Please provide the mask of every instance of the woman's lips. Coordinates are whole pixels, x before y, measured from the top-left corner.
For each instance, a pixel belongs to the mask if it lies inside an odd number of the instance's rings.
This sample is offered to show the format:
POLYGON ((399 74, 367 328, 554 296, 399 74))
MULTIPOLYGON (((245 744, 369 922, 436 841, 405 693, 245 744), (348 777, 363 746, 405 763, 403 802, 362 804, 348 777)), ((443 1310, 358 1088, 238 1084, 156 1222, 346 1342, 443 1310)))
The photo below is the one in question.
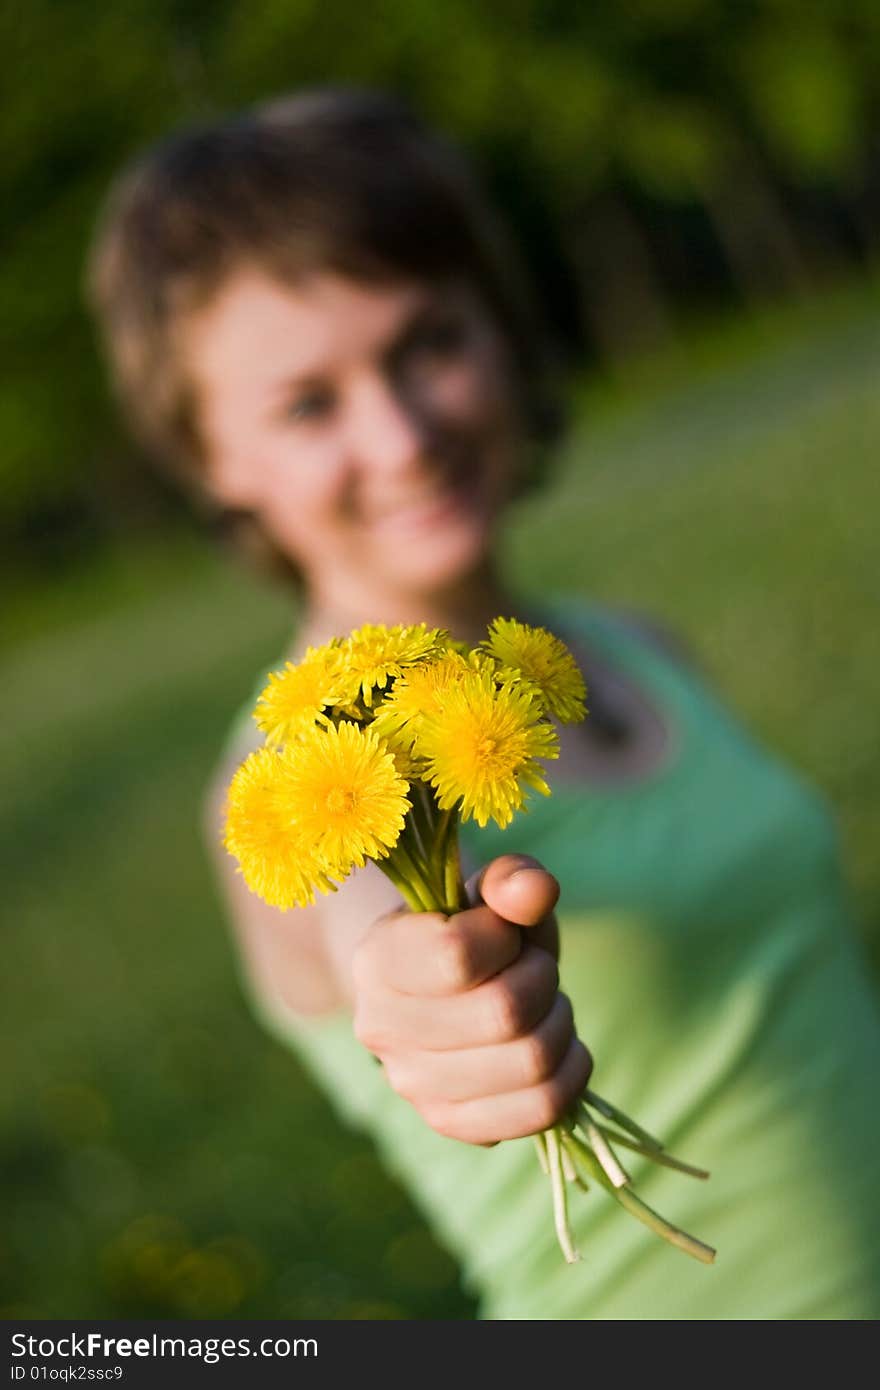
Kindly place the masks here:
POLYGON ((465 511, 472 511, 475 501, 473 484, 462 481, 455 485, 432 489, 376 514, 373 519, 373 524, 379 531, 425 531, 465 511))

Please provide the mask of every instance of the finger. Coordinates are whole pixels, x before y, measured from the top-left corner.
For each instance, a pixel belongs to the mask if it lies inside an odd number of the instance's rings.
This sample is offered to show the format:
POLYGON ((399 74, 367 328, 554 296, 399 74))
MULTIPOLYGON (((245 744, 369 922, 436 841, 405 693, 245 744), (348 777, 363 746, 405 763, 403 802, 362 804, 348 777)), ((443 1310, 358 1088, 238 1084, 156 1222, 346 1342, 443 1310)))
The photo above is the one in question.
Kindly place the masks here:
POLYGON ((590 1054, 578 1039, 574 1037, 554 1075, 538 1085, 501 1095, 450 1103, 434 1102, 419 1109, 427 1123, 439 1133, 466 1142, 485 1145, 541 1132, 555 1124, 568 1112, 587 1084, 592 1068, 590 1054))
POLYGON ((468 991, 444 997, 419 997, 375 986, 355 994, 354 1034, 369 1051, 383 1058, 409 1049, 442 1051, 475 1048, 509 1041, 529 1033, 551 1010, 558 988, 558 969, 552 955, 526 941, 516 959, 503 972, 468 991))
POLYGON ((390 1084, 401 1096, 415 1104, 437 1102, 457 1102, 506 1094, 537 1085, 551 1078, 559 1067, 575 1035, 572 1007, 566 995, 557 993, 550 1011, 528 1035, 510 1042, 454 1051, 423 1051, 386 1056, 384 1063, 390 1084))
POLYGON ((378 920, 357 946, 352 961, 353 976, 357 990, 378 988, 420 997, 449 996, 472 989, 502 971, 516 959, 522 949, 523 939, 519 929, 505 922, 487 906, 479 906, 448 918, 439 913, 392 913, 378 920))

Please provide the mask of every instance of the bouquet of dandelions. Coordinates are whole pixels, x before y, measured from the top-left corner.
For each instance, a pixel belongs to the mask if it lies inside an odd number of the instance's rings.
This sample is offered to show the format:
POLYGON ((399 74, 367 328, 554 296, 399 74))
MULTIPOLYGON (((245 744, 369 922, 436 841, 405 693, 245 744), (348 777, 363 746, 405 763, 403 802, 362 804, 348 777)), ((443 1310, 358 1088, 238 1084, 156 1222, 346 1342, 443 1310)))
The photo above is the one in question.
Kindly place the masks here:
MULTIPOLYGON (((444 632, 420 626, 367 626, 314 650, 270 677, 253 714, 267 741, 238 768, 229 788, 224 842, 252 891, 281 909, 314 903, 316 891, 328 894, 354 869, 373 859, 414 911, 455 912, 468 906, 461 875, 457 823, 473 818, 483 827, 491 818, 504 828, 525 805, 526 788, 549 795, 538 759, 558 757, 558 737, 551 721, 576 722, 584 717, 586 691, 580 672, 564 644, 548 631, 498 617, 490 626, 486 640, 473 651, 444 632)), ((578 1260, 568 1219, 567 1183, 585 1189, 592 1178, 654 1232, 703 1262, 712 1262, 715 1251, 664 1220, 637 1197, 614 1149, 619 1146, 698 1178, 709 1175, 667 1155, 661 1144, 610 1103, 587 1088, 566 1118, 534 1139, 542 1169, 549 1178, 557 1237, 567 1262, 578 1260)))

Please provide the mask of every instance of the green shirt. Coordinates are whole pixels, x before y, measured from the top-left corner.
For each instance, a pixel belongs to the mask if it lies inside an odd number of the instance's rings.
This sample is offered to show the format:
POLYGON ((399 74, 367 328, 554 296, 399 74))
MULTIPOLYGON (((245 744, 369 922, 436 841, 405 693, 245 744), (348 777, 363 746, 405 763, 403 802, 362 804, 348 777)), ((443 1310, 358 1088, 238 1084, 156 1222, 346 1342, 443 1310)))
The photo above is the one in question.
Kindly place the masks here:
POLYGON ((483 863, 508 848, 534 853, 560 881, 561 980, 596 1064, 591 1085, 658 1135, 675 1155, 712 1171, 706 1183, 624 1156, 638 1194, 667 1218, 718 1249, 717 1262, 708 1268, 673 1249, 623 1212, 603 1190, 571 1191, 569 1207, 582 1262, 566 1266, 555 1241, 548 1186, 528 1138, 481 1149, 439 1136, 388 1086, 383 1071, 355 1040, 347 1014, 314 1020, 275 1017, 259 999, 253 1005, 268 1027, 290 1045, 344 1119, 371 1134, 385 1160, 459 1261, 484 1319, 868 1319, 880 1315, 880 1199, 878 1195, 880 1015, 849 915, 833 821, 817 793, 752 739, 694 673, 599 609, 559 599, 547 607, 547 624, 561 635, 578 633, 662 711, 674 737, 663 767, 642 779, 613 787, 567 786, 540 798, 505 831, 466 825, 461 836, 469 857, 483 863))

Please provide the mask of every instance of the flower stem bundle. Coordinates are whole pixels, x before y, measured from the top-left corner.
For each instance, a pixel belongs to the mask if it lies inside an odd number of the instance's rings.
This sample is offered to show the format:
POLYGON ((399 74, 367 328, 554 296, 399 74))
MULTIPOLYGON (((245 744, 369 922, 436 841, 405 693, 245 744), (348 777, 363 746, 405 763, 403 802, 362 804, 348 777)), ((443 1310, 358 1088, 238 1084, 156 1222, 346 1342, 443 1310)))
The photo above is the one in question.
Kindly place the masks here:
MULTIPOLYGON (((559 744, 554 722, 576 722, 584 717, 586 692, 580 671, 564 644, 546 630, 499 617, 490 626, 486 640, 472 651, 439 628, 367 625, 320 648, 309 648, 303 660, 271 675, 253 714, 266 742, 240 765, 229 787, 224 842, 251 890, 281 910, 313 903, 317 893, 332 893, 351 871, 373 860, 412 910, 454 914, 468 906, 460 865, 457 825, 466 820, 507 826, 532 792, 550 795, 540 761, 558 757, 559 744)), ((540 1163, 550 1182, 555 1228, 566 1261, 578 1259, 569 1223, 566 1189, 596 1181, 633 1215, 666 1240, 706 1263, 715 1258, 712 1249, 672 1226, 640 1201, 615 1150, 615 1145, 697 1178, 709 1175, 666 1154, 661 1144, 609 1102, 587 1089, 568 1116, 535 1139, 540 1163)))

